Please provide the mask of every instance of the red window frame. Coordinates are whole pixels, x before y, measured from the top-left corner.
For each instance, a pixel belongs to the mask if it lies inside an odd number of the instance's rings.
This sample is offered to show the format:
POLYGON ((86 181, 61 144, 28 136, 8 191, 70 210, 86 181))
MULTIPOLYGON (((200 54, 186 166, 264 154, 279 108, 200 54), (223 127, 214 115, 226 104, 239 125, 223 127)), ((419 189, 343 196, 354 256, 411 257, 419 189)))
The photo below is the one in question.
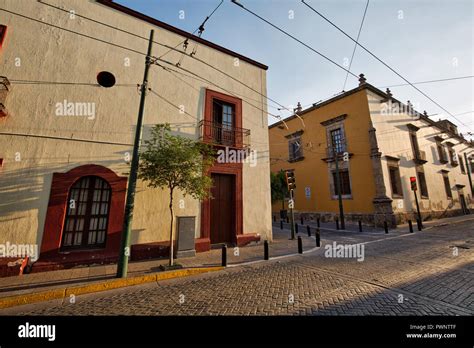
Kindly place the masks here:
POLYGON ((7 30, 7 26, 5 25, 1 25, 0 23, 0 48, 2 47, 4 40, 6 36, 7 30))

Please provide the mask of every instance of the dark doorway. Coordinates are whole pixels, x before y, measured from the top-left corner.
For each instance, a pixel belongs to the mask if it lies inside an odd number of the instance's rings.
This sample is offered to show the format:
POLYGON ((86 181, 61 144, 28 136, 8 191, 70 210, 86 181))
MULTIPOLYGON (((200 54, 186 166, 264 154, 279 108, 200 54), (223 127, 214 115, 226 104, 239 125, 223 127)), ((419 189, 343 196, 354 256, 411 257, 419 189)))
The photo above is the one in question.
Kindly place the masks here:
POLYGON ((224 243, 233 243, 235 234, 235 175, 217 174, 212 174, 213 186, 211 190, 212 197, 210 204, 210 240, 211 244, 224 243))

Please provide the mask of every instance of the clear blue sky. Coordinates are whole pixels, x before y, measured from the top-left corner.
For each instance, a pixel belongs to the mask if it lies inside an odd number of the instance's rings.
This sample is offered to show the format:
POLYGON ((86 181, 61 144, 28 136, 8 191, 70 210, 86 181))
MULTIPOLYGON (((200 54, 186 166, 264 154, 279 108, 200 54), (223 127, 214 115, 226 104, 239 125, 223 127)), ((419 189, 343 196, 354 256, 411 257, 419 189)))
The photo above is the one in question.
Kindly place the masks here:
MULTIPOLYGON (((371 0, 360 37, 360 42, 410 81, 414 82, 474 75, 474 0, 371 0)), ((299 101, 305 106, 336 94, 342 90, 346 73, 227 0, 223 4, 207 23, 204 38, 254 59, 269 66, 267 86, 269 96, 285 105, 295 105, 299 101)), ((355 44, 297 0, 240 0, 246 7, 263 16, 323 53, 341 65, 350 58, 355 44), (289 18, 290 11, 294 11, 294 19, 289 18)), ((194 31, 211 11, 219 4, 220 0, 114 0, 117 2, 189 32, 194 31), (185 11, 185 19, 179 19, 181 9, 185 11)), ((451 118, 459 127, 460 133, 474 132, 474 113, 467 113, 474 110, 474 78, 417 85, 423 91, 453 114, 465 113, 457 116, 468 128, 451 118)), ((309 4, 325 15, 352 36, 356 37, 367 0, 306 0, 309 4)), ((355 74, 364 73, 368 82, 378 87, 405 83, 401 79, 358 47, 350 70, 355 74)), ((391 87, 394 97, 404 102, 410 100, 420 111, 427 110, 434 120, 448 117, 444 112, 410 86, 391 87)), ((354 77, 349 76, 346 90, 356 87, 358 82, 354 77)), ((275 109, 269 108, 271 113, 279 113, 275 109)), ((281 112, 281 116, 288 116, 288 112, 281 112)))

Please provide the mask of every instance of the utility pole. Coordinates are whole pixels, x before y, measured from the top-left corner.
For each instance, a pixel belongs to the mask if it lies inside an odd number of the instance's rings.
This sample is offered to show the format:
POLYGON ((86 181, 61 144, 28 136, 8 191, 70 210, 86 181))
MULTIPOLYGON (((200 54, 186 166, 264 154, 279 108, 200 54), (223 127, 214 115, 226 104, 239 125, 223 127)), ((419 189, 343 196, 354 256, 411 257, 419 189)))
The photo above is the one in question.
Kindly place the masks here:
POLYGON ((468 160, 466 152, 464 152, 465 165, 468 176, 469 182, 470 183, 471 195, 473 195, 474 197, 474 191, 471 174, 472 169, 472 165, 468 160))
POLYGON ((139 164, 139 149, 145 104, 145 100, 148 82, 148 75, 151 63, 152 43, 153 45, 154 30, 150 30, 150 35, 147 54, 145 61, 145 68, 143 82, 140 89, 141 94, 138 117, 136 129, 132 159, 128 184, 125 210, 122 234, 121 246, 119 252, 119 258, 117 270, 117 278, 123 278, 127 277, 128 267, 128 259, 130 255, 130 241, 135 195, 137 175, 139 164))
POLYGON ((343 230, 345 230, 345 225, 344 214, 342 197, 341 188, 341 183, 339 167, 339 155, 336 150, 333 143, 332 148, 333 154, 335 159, 336 179, 336 185, 338 194, 339 212, 340 216, 341 228, 343 230))
POLYGON ((293 240, 295 239, 295 235, 294 214, 294 190, 296 187, 295 180, 295 176, 293 171, 286 171, 285 173, 288 190, 290 194, 290 198, 288 206, 290 210, 290 216, 291 234, 290 239, 293 240))

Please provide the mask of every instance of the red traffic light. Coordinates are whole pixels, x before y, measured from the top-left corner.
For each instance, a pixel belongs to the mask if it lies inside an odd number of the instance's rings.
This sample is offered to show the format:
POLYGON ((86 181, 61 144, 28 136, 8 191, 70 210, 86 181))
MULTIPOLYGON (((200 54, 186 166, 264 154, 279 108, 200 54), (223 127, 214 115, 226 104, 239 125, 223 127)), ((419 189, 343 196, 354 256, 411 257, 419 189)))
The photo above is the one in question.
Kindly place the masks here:
POLYGON ((410 177, 410 182, 413 182, 411 183, 416 182, 416 177, 410 177))
POLYGON ((416 177, 410 177, 410 179, 411 187, 412 191, 416 191, 417 189, 416 177))

